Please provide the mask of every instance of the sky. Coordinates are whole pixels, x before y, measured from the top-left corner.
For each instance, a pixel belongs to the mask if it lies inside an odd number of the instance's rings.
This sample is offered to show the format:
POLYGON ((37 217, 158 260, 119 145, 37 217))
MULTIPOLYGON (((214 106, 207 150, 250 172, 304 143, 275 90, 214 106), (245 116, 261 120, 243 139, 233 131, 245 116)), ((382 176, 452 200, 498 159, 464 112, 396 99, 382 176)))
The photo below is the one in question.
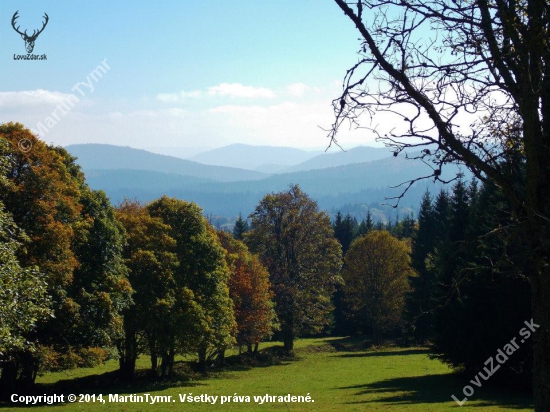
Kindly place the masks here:
MULTIPOLYGON (((265 0, 93 1, 21 1, 2 0, 0 6, 0 122, 17 121, 37 132, 45 142, 64 146, 77 143, 103 143, 141 148, 160 147, 219 147, 234 143, 322 149, 328 145, 327 131, 333 120, 331 101, 339 96, 342 81, 347 69, 357 61, 358 36, 353 25, 331 0, 265 0), (10 23, 17 10, 16 27, 30 35, 42 26, 47 12, 49 22, 36 39, 32 55, 46 55, 47 60, 22 60, 18 57, 26 54, 25 43, 10 23)), ((339 137, 343 146, 376 145, 372 132, 343 130, 339 137)))

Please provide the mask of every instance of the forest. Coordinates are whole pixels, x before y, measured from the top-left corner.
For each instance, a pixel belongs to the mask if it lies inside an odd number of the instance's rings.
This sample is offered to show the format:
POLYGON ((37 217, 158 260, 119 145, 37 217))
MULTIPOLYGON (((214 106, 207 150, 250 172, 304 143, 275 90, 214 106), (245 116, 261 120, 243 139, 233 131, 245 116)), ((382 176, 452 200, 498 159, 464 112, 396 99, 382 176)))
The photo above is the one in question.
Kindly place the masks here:
MULTIPOLYGON (((145 354, 149 360, 148 379, 162 381, 175 379, 175 359, 184 355, 199 373, 223 367, 226 353, 236 347, 241 355, 259 356, 261 342, 280 341, 286 356, 292 356, 297 338, 325 336, 358 336, 377 346, 390 342, 402 347, 429 345, 433 357, 459 370, 488 379, 494 374, 483 363, 506 341, 517 334, 524 321, 532 320, 528 282, 513 265, 523 246, 514 237, 501 235, 512 226, 509 206, 496 185, 458 178, 451 187, 442 189, 435 197, 426 191, 417 214, 384 223, 373 219, 369 211, 361 221, 339 211, 333 221, 297 184, 277 193, 266 193, 249 217, 239 215, 231 233, 212 226, 195 203, 165 196, 144 204, 131 198, 113 206, 103 192, 90 189, 76 161, 65 149, 43 143, 21 124, 9 123, 0 125, 0 260, 0 382, 3 401, 14 393, 34 393, 36 378, 44 373, 98 366, 111 358, 118 361, 118 378, 131 383, 136 378, 136 361, 145 354), (31 141, 32 150, 21 150, 20 140, 31 141)), ((531 342, 527 338, 490 381, 527 389, 531 388, 531 342)))

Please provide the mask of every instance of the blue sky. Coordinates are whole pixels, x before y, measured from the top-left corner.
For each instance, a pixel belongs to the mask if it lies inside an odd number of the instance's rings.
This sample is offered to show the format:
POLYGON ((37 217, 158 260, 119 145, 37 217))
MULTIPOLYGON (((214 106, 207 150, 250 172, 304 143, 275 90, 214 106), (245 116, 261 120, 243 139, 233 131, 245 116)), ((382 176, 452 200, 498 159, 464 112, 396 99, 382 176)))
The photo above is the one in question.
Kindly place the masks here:
MULTIPOLYGON (((332 121, 331 100, 339 95, 341 81, 347 68, 356 62, 357 35, 353 26, 331 0, 221 0, 139 1, 19 1, 3 0, 0 4, 0 121, 20 121, 34 130, 39 122, 44 123, 60 103, 76 93, 79 101, 40 137, 49 142, 63 145, 88 142, 107 143, 145 148, 153 146, 196 146, 217 147, 232 143, 279 145, 299 147, 324 147, 327 143, 326 134, 319 127, 328 127, 332 121), (20 13, 16 24, 30 32, 41 27, 45 11, 49 17, 48 25, 35 41, 34 55, 47 54, 47 61, 14 60, 14 55, 26 54, 23 39, 11 28, 11 19, 17 9, 20 13), (91 81, 89 75, 105 59, 109 69, 86 90, 83 96, 71 89, 77 83, 91 81)), ((341 139, 345 145, 373 144, 373 136, 363 131, 343 133, 341 139)))

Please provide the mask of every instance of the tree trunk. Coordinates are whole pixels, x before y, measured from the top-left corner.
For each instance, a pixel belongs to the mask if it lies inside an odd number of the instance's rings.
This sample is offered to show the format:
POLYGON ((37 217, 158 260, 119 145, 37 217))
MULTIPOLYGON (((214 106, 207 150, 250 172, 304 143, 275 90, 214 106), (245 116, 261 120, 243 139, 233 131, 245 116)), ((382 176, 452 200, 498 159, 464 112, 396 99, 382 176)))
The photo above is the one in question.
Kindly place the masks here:
POLYGON ((284 349, 288 352, 294 351, 293 350, 293 345, 295 337, 292 325, 291 325, 286 324, 283 328, 283 337, 284 349))
POLYGON ((175 352, 175 350, 173 346, 172 346, 169 351, 168 357, 169 359, 168 371, 169 379, 172 380, 174 376, 173 372, 174 368, 175 352))
POLYGON ((168 354, 166 351, 162 351, 161 358, 162 359, 161 366, 161 379, 163 379, 166 377, 167 373, 167 367, 169 362, 168 358, 168 354))
POLYGON ((259 344, 260 343, 256 342, 254 348, 254 353, 258 353, 259 349, 259 344))
POLYGON ((373 341, 375 345, 379 345, 381 340, 380 337, 380 333, 378 327, 375 325, 372 326, 373 337, 373 341))
POLYGON ((120 368, 120 374, 122 379, 127 381, 131 381, 134 379, 135 375, 135 358, 125 358, 127 359, 123 359, 120 368))
POLYGON ((204 371, 206 367, 206 355, 207 355, 206 351, 206 347, 202 347, 202 345, 198 352, 198 366, 200 371, 204 371))
MULTIPOLYGON (((529 266, 527 273, 531 282, 531 300, 534 324, 541 325, 533 334, 533 388, 536 412, 550 412, 550 264, 549 260, 550 228, 548 221, 550 217, 550 100, 547 95, 550 90, 550 83, 547 77, 544 82, 533 89, 529 86, 523 85, 523 96, 518 105, 523 122, 523 133, 526 164, 525 189, 525 212, 527 221, 523 228, 523 240, 529 249, 527 262, 529 266), (541 85, 543 88, 542 92, 538 90, 541 85)), ((538 19, 544 9, 544 2, 528 1, 528 13, 538 19)), ((537 73, 538 56, 532 54, 533 60, 529 72, 532 76, 537 73)), ((539 82, 541 78, 531 77, 529 82, 539 82)))
POLYGON ((535 412, 550 412, 550 270, 546 267, 531 278, 532 292, 533 323, 541 326, 532 334, 533 344, 533 389, 536 408, 535 412))
POLYGON ((218 352, 217 359, 217 364, 220 366, 224 366, 225 362, 225 350, 221 350, 218 352))
POLYGON ((151 372, 153 376, 155 376, 157 372, 158 368, 158 355, 154 352, 152 352, 150 356, 151 364, 151 372))
POLYGON ((1 364, 0 373, 0 400, 8 401, 10 396, 16 392, 17 368, 15 363, 12 359, 12 361, 5 361, 1 364))
POLYGON ((119 370, 121 379, 128 381, 134 380, 135 374, 135 366, 138 353, 136 335, 134 327, 133 318, 128 313, 124 315, 124 327, 125 337, 123 341, 118 344, 120 357, 119 360, 119 370))

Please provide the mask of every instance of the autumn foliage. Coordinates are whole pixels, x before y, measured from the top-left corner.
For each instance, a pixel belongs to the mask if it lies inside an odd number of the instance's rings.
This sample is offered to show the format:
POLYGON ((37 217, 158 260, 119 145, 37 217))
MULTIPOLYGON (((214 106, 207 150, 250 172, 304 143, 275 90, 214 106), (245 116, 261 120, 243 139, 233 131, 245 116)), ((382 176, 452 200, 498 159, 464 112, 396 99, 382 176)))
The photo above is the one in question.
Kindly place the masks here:
POLYGON ((272 336, 273 330, 276 326, 276 317, 272 300, 273 294, 270 288, 269 274, 267 270, 261 263, 256 255, 251 254, 245 244, 235 239, 228 232, 218 231, 218 236, 226 252, 226 260, 230 270, 229 291, 234 304, 234 311, 237 328, 236 340, 239 346, 246 346, 251 352, 253 344, 256 348, 261 341, 272 336))
POLYGON ((29 328, 22 328, 22 338, 34 345, 3 353, 4 361, 1 365, 3 382, 13 387, 25 387, 32 384, 39 370, 59 368, 61 364, 70 367, 93 363, 93 359, 105 358, 97 355, 98 349, 113 345, 115 339, 123 333, 121 311, 130 301, 131 288, 126 278, 127 270, 120 257, 124 235, 122 227, 115 219, 113 210, 104 194, 90 190, 73 158, 63 148, 47 146, 19 123, 0 124, 3 189, 0 193, 0 201, 16 226, 25 234, 24 247, 17 249, 17 264, 23 268, 36 267, 43 276, 46 291, 51 298, 50 309, 54 316, 38 320, 29 328), (50 359, 51 363, 40 360, 50 359))
POLYGON ((408 242, 399 240, 386 231, 379 231, 373 230, 353 242, 345 258, 345 267, 343 274, 345 285, 344 290, 355 321, 361 331, 372 331, 375 341, 380 342, 382 333, 400 325, 402 312, 405 304, 405 296, 409 288, 408 279, 413 273, 410 267, 410 246, 408 242))

